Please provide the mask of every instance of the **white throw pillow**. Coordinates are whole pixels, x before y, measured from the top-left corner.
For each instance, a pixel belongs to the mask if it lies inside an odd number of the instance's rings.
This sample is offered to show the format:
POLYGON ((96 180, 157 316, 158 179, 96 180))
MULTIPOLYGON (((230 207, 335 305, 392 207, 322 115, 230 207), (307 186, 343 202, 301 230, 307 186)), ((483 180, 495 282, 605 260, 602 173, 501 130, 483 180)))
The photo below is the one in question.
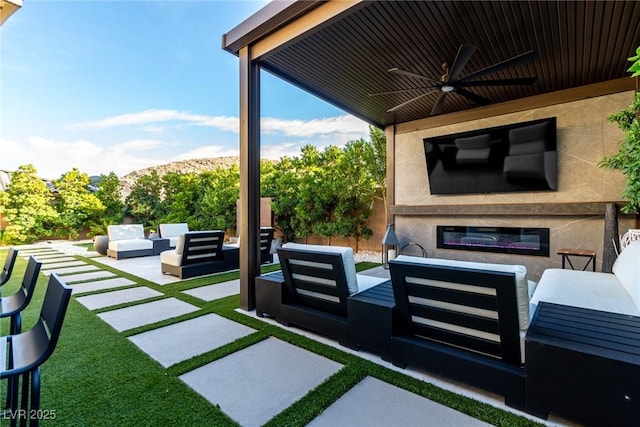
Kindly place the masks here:
POLYGON ((358 284, 356 274, 355 262, 352 248, 348 247, 332 246, 314 245, 294 243, 287 243, 281 246, 288 249, 303 250, 318 252, 333 253, 337 253, 341 254, 346 278, 347 286, 350 294, 352 295, 358 292, 358 284))
POLYGON ((640 311, 640 239, 631 243, 620 253, 613 266, 612 271, 629 294, 637 307, 640 311))
POLYGON ((175 249, 175 253, 178 255, 182 255, 184 250, 185 240, 185 235, 186 234, 183 233, 179 234, 175 249))

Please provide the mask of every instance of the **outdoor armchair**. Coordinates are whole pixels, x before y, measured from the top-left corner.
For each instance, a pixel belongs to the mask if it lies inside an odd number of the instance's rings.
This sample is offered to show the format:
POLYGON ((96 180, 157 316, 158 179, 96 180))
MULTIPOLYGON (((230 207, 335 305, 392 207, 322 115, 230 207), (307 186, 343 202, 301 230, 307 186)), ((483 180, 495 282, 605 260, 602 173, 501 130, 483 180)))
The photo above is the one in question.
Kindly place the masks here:
POLYGON ((181 234, 177 242, 175 250, 162 251, 160 257, 162 274, 168 273, 183 279, 230 270, 238 268, 238 260, 239 252, 238 248, 223 246, 224 236, 224 231, 218 230, 211 231, 198 231, 181 234))
POLYGON ((175 248, 178 241, 179 235, 189 232, 189 227, 187 223, 172 223, 168 224, 159 224, 158 229, 159 237, 169 239, 169 245, 171 248, 175 248))
POLYGON ((19 251, 14 248, 10 248, 7 253, 7 256, 5 260, 4 266, 0 275, 0 286, 4 285, 10 279, 17 257, 19 251))

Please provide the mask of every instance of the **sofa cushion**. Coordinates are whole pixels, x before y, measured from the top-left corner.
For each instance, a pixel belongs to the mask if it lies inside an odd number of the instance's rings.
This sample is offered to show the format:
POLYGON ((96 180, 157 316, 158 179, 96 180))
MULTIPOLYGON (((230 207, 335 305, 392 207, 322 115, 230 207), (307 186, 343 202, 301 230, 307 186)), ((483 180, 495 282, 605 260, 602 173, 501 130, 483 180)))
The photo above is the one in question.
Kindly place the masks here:
POLYGON ((187 223, 172 223, 170 224, 160 224, 158 228, 159 230, 160 237, 165 238, 176 238, 182 233, 188 232, 189 228, 187 223))
POLYGON ((109 241, 123 240, 140 239, 145 239, 143 224, 128 224, 126 225, 108 225, 108 233, 109 241))
POLYGON ((358 293, 358 284, 356 275, 355 262, 352 248, 348 247, 315 245, 294 243, 286 243, 281 247, 288 249, 313 251, 317 252, 334 253, 341 254, 348 288, 350 294, 358 293))
POLYGON ((182 254, 177 254, 175 250, 168 250, 160 253, 160 260, 162 264, 166 264, 176 266, 180 266, 181 264, 182 258, 182 254))
POLYGON ((131 239, 129 240, 119 240, 109 241, 108 248, 110 250, 118 252, 128 251, 143 250, 153 250, 153 241, 146 239, 131 239))
POLYGON ((640 310, 640 241, 633 241, 620 253, 613 266, 612 271, 625 289, 629 294, 634 302, 637 309, 640 310))
POLYGON ((180 234, 177 238, 175 248, 175 253, 181 257, 184 251, 185 239, 185 234, 180 234))
POLYGON ((529 308, 529 303, 530 297, 534 292, 536 286, 535 282, 527 280, 527 270, 525 266, 519 265, 496 264, 475 262, 420 257, 401 255, 395 259, 400 261, 430 265, 456 267, 481 270, 514 273, 515 277, 516 294, 519 317, 519 326, 522 331, 527 330, 530 321, 529 308))
POLYGON ((639 316, 640 312, 629 294, 621 284, 615 274, 563 269, 546 269, 543 274, 537 286, 531 301, 531 313, 533 314, 538 303, 542 301, 571 306, 631 315, 639 316))

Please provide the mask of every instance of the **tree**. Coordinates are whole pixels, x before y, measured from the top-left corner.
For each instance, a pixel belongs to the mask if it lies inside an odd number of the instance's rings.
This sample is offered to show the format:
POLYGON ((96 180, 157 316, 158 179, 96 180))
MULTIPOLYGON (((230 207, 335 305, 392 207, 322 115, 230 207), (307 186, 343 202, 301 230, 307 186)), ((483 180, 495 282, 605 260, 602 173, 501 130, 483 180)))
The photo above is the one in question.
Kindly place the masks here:
POLYGON ((387 150, 386 134, 380 129, 369 125, 369 136, 370 138, 369 147, 362 155, 373 180, 378 189, 376 196, 382 200, 383 206, 385 206, 385 224, 387 224, 386 210, 387 202, 387 150))
POLYGON ((200 185, 200 189, 202 196, 198 203, 193 220, 202 229, 236 230, 237 203, 240 188, 239 181, 239 169, 237 165, 233 165, 228 168, 218 168, 212 171, 205 172, 200 175, 201 180, 200 185))
MULTIPOLYGON (((625 175, 625 187, 623 191, 623 197, 626 201, 625 205, 621 210, 626 213, 640 213, 640 93, 636 93, 633 102, 625 109, 610 116, 608 120, 617 124, 620 129, 624 132, 624 138, 621 142, 619 151, 615 154, 600 161, 597 166, 620 171, 625 175)), ((633 72, 632 77, 637 76, 640 71, 640 46, 636 51, 637 55, 627 59, 630 61, 635 61, 628 71, 633 72)))
POLYGON ((375 172, 371 166, 371 153, 373 149, 371 144, 363 140, 350 141, 345 147, 343 155, 335 170, 339 179, 339 191, 337 195, 338 204, 335 208, 334 219, 338 233, 346 237, 354 237, 356 241, 356 252, 358 249, 358 242, 363 238, 367 239, 374 233, 367 225, 367 221, 373 210, 373 205, 378 189, 374 176, 375 172))
POLYGON ((164 213, 161 219, 163 222, 172 223, 180 223, 184 222, 191 223, 196 212, 199 200, 202 196, 200 189, 201 176, 194 173, 183 174, 183 173, 170 172, 164 175, 162 179, 163 185, 163 192, 165 196, 160 210, 164 213))
POLYGON ((135 222, 142 223, 145 227, 156 221, 164 214, 161 210, 162 194, 162 182, 156 171, 153 170, 148 174, 140 176, 133 185, 130 194, 126 197, 127 210, 135 222))
POLYGON ((57 219, 57 214, 51 205, 53 197, 45 182, 37 176, 37 171, 32 164, 21 166, 11 175, 11 182, 7 188, 4 196, 0 198, 2 205, 2 213, 8 225, 3 232, 3 240, 8 243, 30 243, 42 237, 50 236, 53 225, 57 219))
POLYGON ((76 167, 71 170, 63 174, 54 184, 58 192, 58 197, 55 204, 55 208, 58 213, 58 232, 67 236, 70 240, 77 237, 82 230, 98 223, 105 211, 105 207, 97 196, 89 192, 90 179, 86 173, 80 172, 76 167))
POLYGON ((118 224, 122 223, 124 216, 124 209, 125 205, 122 201, 121 192, 122 186, 118 177, 114 172, 111 172, 107 175, 102 174, 100 177, 100 182, 98 185, 98 189, 95 193, 95 195, 101 202, 105 208, 103 216, 102 223, 114 224, 118 224))
POLYGON ((261 196, 272 198, 271 205, 272 211, 276 225, 282 233, 285 241, 291 241, 295 239, 297 234, 296 215, 296 207, 298 203, 298 192, 301 170, 301 165, 298 158, 284 157, 275 164, 271 166, 261 163, 261 196))

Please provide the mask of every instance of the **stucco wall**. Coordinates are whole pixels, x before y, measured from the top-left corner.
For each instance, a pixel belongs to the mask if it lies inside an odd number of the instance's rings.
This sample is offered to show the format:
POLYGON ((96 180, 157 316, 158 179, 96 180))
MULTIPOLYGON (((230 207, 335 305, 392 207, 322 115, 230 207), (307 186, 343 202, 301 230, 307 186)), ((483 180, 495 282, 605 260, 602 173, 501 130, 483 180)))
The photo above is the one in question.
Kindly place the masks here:
MULTIPOLYGON (((396 135, 395 146, 395 204, 421 206, 470 204, 474 205, 511 203, 528 204, 575 202, 619 201, 625 178, 619 173, 596 167, 599 160, 617 151, 622 134, 616 125, 607 121, 609 115, 626 107, 633 100, 633 90, 620 93, 592 98, 515 113, 396 135), (466 195, 434 196, 430 195, 423 143, 423 138, 533 120, 553 116, 557 117, 558 192, 528 192, 466 195)), ((564 247, 596 249, 598 256, 598 270, 602 259, 604 224, 602 216, 586 217, 551 216, 493 216, 472 217, 471 216, 395 216, 396 229, 403 244, 413 240, 424 246, 431 257, 525 264, 535 281, 545 268, 560 266, 560 256, 556 254, 557 249, 564 247), (551 254, 550 258, 436 249, 436 225, 463 225, 547 227, 551 229, 551 254)), ((634 226, 634 217, 622 216, 618 218, 621 233, 634 226)))

